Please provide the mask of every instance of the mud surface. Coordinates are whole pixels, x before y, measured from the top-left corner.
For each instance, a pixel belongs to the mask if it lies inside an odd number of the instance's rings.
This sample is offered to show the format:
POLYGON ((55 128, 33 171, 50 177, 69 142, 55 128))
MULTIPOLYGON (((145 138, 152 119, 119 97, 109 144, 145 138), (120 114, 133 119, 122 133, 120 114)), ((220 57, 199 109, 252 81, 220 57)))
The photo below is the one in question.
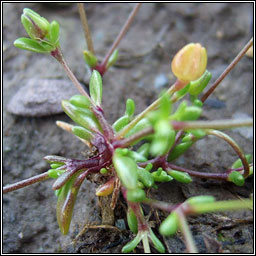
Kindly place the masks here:
MULTIPOLYGON (((212 72, 214 81, 242 48, 252 35, 253 3, 216 3, 212 4, 190 3, 185 4, 171 3, 143 4, 132 26, 120 45, 120 59, 117 66, 112 68, 104 77, 104 89, 103 104, 107 118, 111 123, 123 113, 126 99, 130 97, 135 100, 138 113, 153 101, 162 90, 167 88, 168 81, 175 81, 170 69, 170 62, 176 51, 185 44, 191 42, 199 42, 207 48, 209 59, 208 69, 212 72)), ((88 84, 89 73, 84 63, 81 53, 86 47, 82 29, 75 4, 4 3, 3 8, 3 42, 4 46, 3 61, 3 185, 12 183, 46 171, 49 166, 42 160, 45 155, 58 155, 82 159, 86 147, 70 135, 56 127, 55 120, 70 121, 64 114, 45 117, 23 117, 7 113, 7 105, 18 89, 26 85, 28 79, 67 79, 63 70, 51 57, 23 51, 15 48, 12 43, 16 38, 25 36, 25 32, 20 22, 20 16, 24 7, 32 8, 51 21, 55 18, 61 25, 61 43, 65 58, 81 83, 88 84)), ((91 229, 82 236, 73 247, 70 243, 86 223, 101 224, 100 212, 93 184, 86 181, 80 190, 70 231, 66 237, 60 235, 55 214, 56 197, 51 189, 52 181, 41 183, 3 196, 3 253, 51 253, 55 252, 86 253, 118 253, 132 235, 127 229, 122 203, 115 210, 116 224, 121 231, 102 229, 91 229)), ((200 252, 253 253, 253 234, 252 211, 248 211, 217 213, 188 218, 191 229, 200 252)), ((207 102, 203 114, 203 119, 210 120, 247 117, 253 117, 253 60, 245 56, 234 70, 229 74, 207 102)), ((88 18, 97 55, 102 59, 133 7, 133 3, 90 3, 86 5, 88 18)), ((192 184, 184 185, 175 182, 160 185, 159 190, 150 192, 152 197, 174 203, 179 203, 191 196, 205 194, 214 195, 218 200, 227 199, 248 198, 253 190, 253 179, 249 178, 244 187, 237 187, 229 183, 197 179, 192 184)), ((236 155, 226 143, 216 138, 207 137, 194 145, 185 156, 175 162, 193 170, 215 172, 223 172, 236 159, 236 155)), ((246 153, 252 153, 253 149, 252 129, 243 129, 226 132, 235 139, 246 153)), ((181 253, 186 250, 179 232, 175 237, 163 239, 167 250, 174 253, 181 253)), ((156 212, 151 212, 151 219, 157 228, 156 212)), ((164 213, 158 212, 160 218, 164 218, 164 213)), ((143 252, 140 247, 135 252, 143 252)), ((151 209, 145 208, 147 214, 151 209)))

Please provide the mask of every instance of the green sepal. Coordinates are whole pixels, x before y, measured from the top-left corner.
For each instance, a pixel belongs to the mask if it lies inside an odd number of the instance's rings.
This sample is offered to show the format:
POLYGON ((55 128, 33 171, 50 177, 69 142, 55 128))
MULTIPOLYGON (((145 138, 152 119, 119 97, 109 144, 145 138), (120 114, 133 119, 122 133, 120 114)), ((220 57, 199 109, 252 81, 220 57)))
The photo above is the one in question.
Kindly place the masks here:
POLYGON ((194 99, 193 101, 193 105, 201 108, 203 107, 203 102, 202 101, 198 99, 194 99))
POLYGON ((49 30, 49 39, 52 44, 56 46, 58 46, 59 42, 59 24, 58 22, 54 20, 54 21, 51 22, 49 30))
POLYGON ((192 140, 187 142, 183 142, 175 146, 173 150, 171 152, 168 157, 168 162, 170 162, 177 158, 190 148, 193 144, 192 140))
POLYGON ((193 129, 189 130, 185 130, 195 136, 198 140, 199 139, 205 136, 206 136, 206 134, 205 130, 201 129, 193 129))
POLYGON ((136 162, 132 159, 126 156, 123 156, 119 154, 115 151, 113 158, 113 163, 116 171, 122 183, 126 188, 131 189, 135 189, 137 186, 138 175, 137 170, 137 166, 136 162))
POLYGON ((54 169, 59 168, 57 167, 63 166, 63 163, 59 164, 53 163, 55 164, 50 164, 51 168, 54 169))
POLYGON ((126 244, 122 249, 122 253, 128 253, 134 250, 141 240, 142 238, 141 233, 139 232, 134 239, 126 244))
POLYGON ((95 104, 99 106, 101 105, 102 97, 102 78, 100 74, 97 70, 93 70, 92 74, 90 79, 89 86, 90 95, 95 104))
POLYGON ((177 100, 179 100, 185 96, 188 92, 190 88, 190 83, 188 83, 185 87, 175 93, 175 98, 176 96, 177 100))
POLYGON ((227 180, 232 182, 238 186, 243 186, 245 181, 245 179, 241 173, 236 171, 232 171, 228 176, 228 179, 227 180))
POLYGON ((88 50, 84 50, 83 53, 84 59, 86 63, 90 68, 94 68, 97 64, 98 62, 97 58, 93 53, 88 50))
POLYGON ((137 202, 135 203, 143 201, 146 197, 146 194, 144 190, 140 188, 136 188, 134 189, 128 189, 127 192, 127 199, 132 202, 137 202))
POLYGON ((75 95, 71 97, 69 101, 72 104, 77 107, 84 108, 90 108, 91 103, 90 102, 88 98, 82 95, 75 95))
POLYGON ((113 53, 111 55, 107 63, 106 68, 108 69, 113 65, 115 64, 118 58, 118 53, 119 53, 118 49, 115 49, 113 53))
POLYGON ((145 170, 144 168, 138 167, 138 177, 141 182, 146 186, 144 187, 152 187, 154 184, 154 179, 149 171, 145 170))
MULTIPOLYGON (((232 169, 236 169, 242 167, 243 165, 241 160, 240 158, 238 159, 233 163, 231 167, 232 169)), ((251 154, 247 154, 246 156, 245 154, 245 157, 249 165, 252 161, 252 156, 251 154)))
POLYGON ((195 106, 190 106, 186 107, 184 112, 179 115, 177 120, 180 121, 192 121, 197 120, 200 116, 202 112, 202 108, 195 106))
POLYGON ((40 53, 49 53, 39 42, 33 39, 22 37, 24 38, 19 38, 14 41, 14 46, 21 49, 30 51, 40 53))
POLYGON ((201 93, 207 85, 211 79, 212 75, 207 69, 204 74, 197 80, 190 82, 190 86, 189 91, 190 94, 195 96, 201 93))
POLYGON ((178 219, 178 215, 174 210, 161 224, 159 228, 159 233, 164 236, 170 236, 175 234, 178 228, 179 221, 178 219))
POLYGON ((192 206, 200 204, 211 203, 215 201, 215 198, 213 196, 207 195, 201 195, 203 196, 198 196, 192 197, 186 200, 186 204, 187 203, 192 206))
POLYGON ((158 252, 163 253, 165 253, 165 248, 161 241, 160 241, 151 229, 150 228, 150 232, 149 236, 154 246, 158 251, 158 252))
POLYGON ((182 183, 188 183, 192 182, 192 179, 188 173, 184 172, 182 172, 174 170, 169 170, 166 172, 170 175, 176 180, 182 183))
POLYGON ((132 232, 136 234, 138 231, 138 222, 136 216, 131 207, 128 207, 127 214, 127 222, 129 227, 132 232))

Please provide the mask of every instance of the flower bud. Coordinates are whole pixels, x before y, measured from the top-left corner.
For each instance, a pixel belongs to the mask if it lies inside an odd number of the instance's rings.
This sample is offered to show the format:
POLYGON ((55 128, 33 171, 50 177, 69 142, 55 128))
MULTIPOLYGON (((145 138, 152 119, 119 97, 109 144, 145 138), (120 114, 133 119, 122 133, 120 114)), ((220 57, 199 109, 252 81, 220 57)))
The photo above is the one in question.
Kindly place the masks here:
POLYGON ((201 77, 204 73, 206 69, 207 63, 207 53, 205 48, 203 47, 198 43, 190 43, 182 48, 174 57, 171 65, 172 71, 177 78, 182 81, 187 81, 187 82, 191 81, 196 80, 201 77))
POLYGON ((83 53, 85 62, 90 66, 88 67, 94 68, 97 64, 98 61, 95 55, 91 52, 87 50, 84 50, 83 53))
POLYGON ((227 180, 232 182, 236 185, 239 186, 243 186, 245 181, 245 180, 243 176, 240 172, 236 171, 234 171, 230 173, 227 180))
POLYGON ((30 9, 26 8, 24 8, 23 13, 21 17, 21 21, 25 29, 28 34, 32 39, 36 39, 41 38, 39 39, 44 39, 47 34, 48 34, 50 26, 49 22, 38 14, 30 9))

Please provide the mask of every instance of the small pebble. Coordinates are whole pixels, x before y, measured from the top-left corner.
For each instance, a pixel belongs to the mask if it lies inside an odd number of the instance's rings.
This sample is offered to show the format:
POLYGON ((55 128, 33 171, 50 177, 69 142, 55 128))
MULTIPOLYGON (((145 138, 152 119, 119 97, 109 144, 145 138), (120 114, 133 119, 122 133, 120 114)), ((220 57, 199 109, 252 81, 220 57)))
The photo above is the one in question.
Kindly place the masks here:
POLYGON ((210 98, 206 100, 204 104, 205 105, 215 109, 219 109, 227 107, 226 106, 226 104, 224 102, 217 99, 210 98))
POLYGON ((126 228, 125 222, 124 219, 118 219, 117 221, 116 219, 115 225, 118 229, 123 230, 127 229, 126 228))
POLYGON ((69 80, 59 79, 30 79, 25 86, 21 87, 17 92, 11 99, 7 107, 8 112, 17 115, 34 117, 47 116, 55 114, 58 114, 63 112, 61 105, 61 100, 68 99, 79 92, 75 87, 69 80))

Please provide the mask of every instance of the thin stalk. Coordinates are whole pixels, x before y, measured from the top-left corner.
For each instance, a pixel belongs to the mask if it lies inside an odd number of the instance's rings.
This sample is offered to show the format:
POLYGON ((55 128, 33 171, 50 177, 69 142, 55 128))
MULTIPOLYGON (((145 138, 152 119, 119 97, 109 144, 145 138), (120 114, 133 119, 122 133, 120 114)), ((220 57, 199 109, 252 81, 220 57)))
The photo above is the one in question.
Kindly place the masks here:
POLYGON ((186 219, 182 211, 178 210, 177 210, 179 221, 179 227, 183 235, 184 235, 185 243, 186 244, 188 253, 198 253, 197 249, 194 242, 192 235, 190 230, 186 219))
POLYGON ((169 203, 168 203, 161 201, 148 198, 147 198, 142 201, 143 204, 146 204, 154 208, 157 208, 164 211, 171 212, 176 208, 177 208, 178 205, 172 205, 169 203))
POLYGON ((48 172, 45 172, 41 174, 35 176, 18 182, 10 185, 6 185, 3 189, 3 193, 6 193, 20 189, 33 184, 39 182, 46 180, 49 178, 48 172))
POLYGON ((237 154, 241 160, 244 168, 244 172, 243 174, 244 178, 248 177, 249 175, 250 170, 249 165, 241 149, 237 143, 231 138, 226 134, 222 132, 214 130, 206 130, 206 133, 209 135, 213 135, 222 139, 226 141, 234 150, 237 154))
POLYGON ((55 51, 51 52, 51 54, 62 66, 67 75, 76 87, 81 94, 88 98, 92 105, 93 106, 95 107, 95 105, 94 103, 89 96, 82 86, 73 73, 70 69, 65 60, 62 54, 60 49, 58 47, 55 51))
POLYGON ((207 92, 201 97, 201 101, 203 102, 207 101, 206 100, 209 96, 217 87, 221 82, 227 75, 235 66, 238 63, 248 50, 253 44, 253 38, 250 39, 250 40, 244 47, 230 64, 218 78, 211 86, 207 92))
POLYGON ((137 3, 132 11, 129 16, 127 20, 121 30, 114 42, 113 44, 106 55, 101 65, 101 66, 106 67, 108 61, 111 55, 116 48, 119 44, 121 40, 124 36, 126 33, 139 9, 141 5, 141 3, 137 3))
POLYGON ((84 32, 85 37, 87 45, 89 51, 95 55, 95 53, 94 49, 91 35, 87 19, 86 14, 84 7, 84 3, 77 3, 78 7, 78 9, 82 25, 84 32))
POLYGON ((236 128, 240 127, 251 126, 253 125, 253 120, 251 119, 247 119, 249 120, 227 120, 207 121, 189 121, 185 122, 173 121, 171 123, 172 127, 176 130, 187 129, 226 129, 236 128))

